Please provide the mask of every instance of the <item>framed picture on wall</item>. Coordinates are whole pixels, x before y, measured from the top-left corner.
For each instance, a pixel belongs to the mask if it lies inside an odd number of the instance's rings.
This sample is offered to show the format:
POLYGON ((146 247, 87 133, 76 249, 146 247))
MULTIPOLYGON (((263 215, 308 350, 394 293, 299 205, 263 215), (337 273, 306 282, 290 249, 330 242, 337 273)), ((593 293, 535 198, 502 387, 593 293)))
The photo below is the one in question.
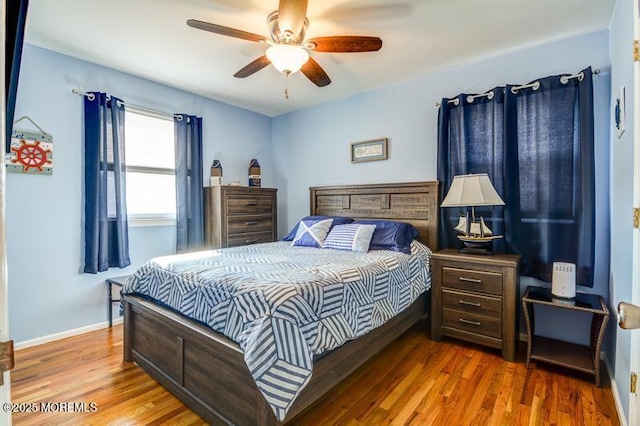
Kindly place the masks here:
POLYGON ((625 106, 625 87, 623 86, 619 88, 619 93, 615 100, 614 107, 614 122, 617 132, 618 139, 624 134, 626 127, 626 120, 625 113, 626 115, 625 106))
POLYGON ((357 142, 351 144, 351 162, 353 163, 370 161, 385 160, 388 158, 388 139, 386 138, 357 142))

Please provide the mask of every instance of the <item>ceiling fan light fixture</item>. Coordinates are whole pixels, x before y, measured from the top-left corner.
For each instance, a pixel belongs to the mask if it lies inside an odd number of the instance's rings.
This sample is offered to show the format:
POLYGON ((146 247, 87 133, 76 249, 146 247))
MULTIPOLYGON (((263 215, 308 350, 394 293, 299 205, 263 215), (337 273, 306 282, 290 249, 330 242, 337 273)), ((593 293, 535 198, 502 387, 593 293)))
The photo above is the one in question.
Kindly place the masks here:
POLYGON ((297 72, 309 59, 309 54, 303 47, 289 44, 276 44, 268 48, 266 52, 266 56, 277 70, 282 73, 289 74, 297 72))

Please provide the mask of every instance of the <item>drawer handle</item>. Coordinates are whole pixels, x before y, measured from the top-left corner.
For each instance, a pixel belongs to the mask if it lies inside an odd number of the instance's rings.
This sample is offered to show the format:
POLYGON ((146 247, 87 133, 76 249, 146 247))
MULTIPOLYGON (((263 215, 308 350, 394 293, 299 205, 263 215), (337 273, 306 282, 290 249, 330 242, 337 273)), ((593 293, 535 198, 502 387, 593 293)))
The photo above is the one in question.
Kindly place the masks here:
POLYGON ((468 282, 480 284, 482 283, 482 280, 480 279, 469 278, 463 277, 459 277, 459 280, 464 282, 468 282))
POLYGON ((459 304, 471 306, 477 307, 481 307, 481 305, 480 303, 468 302, 463 300, 459 300, 459 304))
POLYGON ((247 240, 246 239, 245 244, 253 244, 258 242, 258 239, 249 239, 251 240, 247 240))
POLYGON ((248 202, 247 201, 246 206, 257 206, 258 204, 257 202, 253 201, 252 202, 248 202))
POLYGON ((258 222, 256 221, 249 221, 245 223, 245 225, 250 226, 258 225, 258 222))
POLYGON ((480 326, 481 324, 480 322, 476 321, 472 321, 461 318, 460 320, 459 318, 459 322, 462 323, 476 326, 480 326))

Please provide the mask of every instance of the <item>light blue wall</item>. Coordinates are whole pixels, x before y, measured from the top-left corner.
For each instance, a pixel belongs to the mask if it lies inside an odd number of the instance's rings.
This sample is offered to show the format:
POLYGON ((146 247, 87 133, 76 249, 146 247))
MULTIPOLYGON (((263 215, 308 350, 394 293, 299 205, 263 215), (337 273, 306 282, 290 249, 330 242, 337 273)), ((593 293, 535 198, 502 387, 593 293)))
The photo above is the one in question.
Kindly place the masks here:
POLYGON ((205 176, 214 157, 222 160, 225 182, 236 180, 245 183, 250 158, 258 158, 262 166, 264 186, 273 186, 271 151, 271 118, 62 55, 30 45, 25 45, 22 63, 15 117, 28 116, 54 137, 54 171, 52 176, 7 174, 6 197, 7 254, 8 260, 10 320, 11 337, 18 343, 28 340, 107 321, 105 278, 131 272, 150 257, 175 253, 175 226, 130 228, 130 243, 132 266, 125 270, 115 269, 97 275, 81 274, 83 239, 82 227, 83 155, 82 97, 70 93, 73 88, 110 93, 132 104, 166 112, 185 112, 203 117, 203 125, 205 176))
MULTIPOLYGON (((632 301, 632 254, 633 246, 631 216, 633 205, 633 173, 635 112, 633 98, 638 89, 634 89, 633 62, 631 47, 633 38, 633 1, 617 1, 610 27, 611 83, 612 100, 611 107, 621 85, 626 87, 626 130, 620 139, 611 123, 611 189, 610 198, 611 220, 611 269, 609 282, 611 298, 611 308, 614 313, 619 301, 632 301)), ((611 330, 614 344, 609 353, 615 373, 615 380, 622 405, 625 411, 624 417, 629 418, 629 397, 628 388, 631 356, 630 331, 619 329, 615 324, 615 318, 611 330)))
MULTIPOLYGON (((277 185, 282 199, 288 202, 279 213, 280 234, 284 234, 297 220, 308 212, 308 187, 317 185, 376 182, 393 182, 436 179, 437 108, 433 105, 444 97, 454 96, 461 92, 478 93, 504 83, 526 83, 536 78, 554 74, 578 71, 590 65, 603 70, 603 74, 594 78, 596 85, 608 86, 608 32, 604 31, 584 36, 521 50, 475 63, 431 73, 420 78, 371 92, 277 117, 273 122, 273 154, 277 185), (385 161, 351 164, 349 157, 350 142, 389 136, 389 159, 385 161)), ((607 123, 608 118, 603 118, 598 124, 607 123)))

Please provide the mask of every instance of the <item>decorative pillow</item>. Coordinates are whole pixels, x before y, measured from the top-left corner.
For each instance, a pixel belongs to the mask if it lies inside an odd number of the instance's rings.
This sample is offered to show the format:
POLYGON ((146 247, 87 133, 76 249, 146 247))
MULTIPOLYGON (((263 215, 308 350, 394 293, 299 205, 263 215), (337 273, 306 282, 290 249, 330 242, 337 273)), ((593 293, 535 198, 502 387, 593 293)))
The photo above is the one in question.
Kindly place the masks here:
POLYGON ((299 222, 298 230, 292 244, 294 246, 322 247, 333 221, 332 219, 325 219, 321 220, 303 220, 299 222))
MULTIPOLYGON (((351 223, 355 220, 351 219, 353 218, 343 217, 319 216, 308 216, 301 219, 301 221, 306 220, 314 220, 329 219, 333 219, 333 223, 332 226, 351 223)), ((298 222, 291 230, 288 235, 283 238, 282 241, 293 241, 297 234, 298 229, 300 222, 298 222)))
POLYGON ((376 225, 353 224, 346 224, 342 225, 335 225, 330 231, 324 243, 323 248, 329 248, 341 250, 347 250, 357 252, 367 252, 374 232, 376 228, 376 225))
POLYGON ((383 220, 358 220, 353 223, 364 224, 371 224, 376 225, 376 229, 373 235, 369 248, 371 250, 390 250, 410 254, 411 252, 411 242, 419 235, 419 231, 415 227, 409 223, 383 220))

